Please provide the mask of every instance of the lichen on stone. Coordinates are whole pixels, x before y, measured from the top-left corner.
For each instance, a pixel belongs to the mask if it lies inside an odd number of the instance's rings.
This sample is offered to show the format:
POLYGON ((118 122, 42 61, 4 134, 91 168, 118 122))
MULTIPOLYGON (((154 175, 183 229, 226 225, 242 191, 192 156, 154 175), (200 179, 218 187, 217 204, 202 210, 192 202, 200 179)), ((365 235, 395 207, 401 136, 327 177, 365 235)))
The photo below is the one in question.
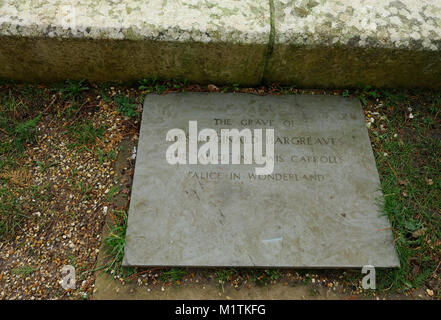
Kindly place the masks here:
POLYGON ((440 50, 441 30, 441 2, 429 0, 396 0, 392 1, 378 0, 274 0, 275 8, 276 43, 305 45, 328 46, 337 44, 361 47, 373 47, 418 50, 440 50), (354 39, 359 39, 355 44, 354 39))
POLYGON ((197 0, 126 0, 122 1, 102 0, 1 0, 0 5, 0 35, 31 37, 83 38, 92 39, 130 39, 137 40, 141 39, 167 41, 228 42, 250 44, 266 44, 269 38, 270 22, 269 4, 267 0, 211 0, 207 1, 197 0))

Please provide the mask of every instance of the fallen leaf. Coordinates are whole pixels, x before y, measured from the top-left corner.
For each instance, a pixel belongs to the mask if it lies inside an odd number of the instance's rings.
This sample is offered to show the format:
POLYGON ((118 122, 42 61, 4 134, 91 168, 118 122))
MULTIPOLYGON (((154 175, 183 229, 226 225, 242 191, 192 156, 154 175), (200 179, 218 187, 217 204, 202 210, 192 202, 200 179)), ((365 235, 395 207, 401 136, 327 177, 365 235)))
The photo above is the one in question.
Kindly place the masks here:
POLYGON ((208 90, 211 92, 215 92, 219 91, 219 88, 216 86, 212 84, 209 84, 208 86, 208 90))
POLYGON ((426 230, 428 229, 426 228, 423 228, 419 229, 413 232, 412 235, 413 238, 417 238, 425 234, 426 230))

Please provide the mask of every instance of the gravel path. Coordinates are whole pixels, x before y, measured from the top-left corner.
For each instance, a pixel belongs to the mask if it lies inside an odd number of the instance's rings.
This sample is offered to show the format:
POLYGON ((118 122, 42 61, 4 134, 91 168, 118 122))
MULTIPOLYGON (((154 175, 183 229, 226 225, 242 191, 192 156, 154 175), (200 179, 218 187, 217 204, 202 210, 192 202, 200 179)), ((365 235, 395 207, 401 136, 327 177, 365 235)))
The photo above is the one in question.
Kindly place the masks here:
POLYGON ((118 153, 118 145, 123 137, 126 121, 117 110, 113 103, 108 104, 99 96, 86 98, 79 111, 70 119, 65 118, 63 112, 72 107, 69 102, 60 101, 59 111, 43 116, 37 127, 36 142, 24 152, 23 157, 16 159, 15 170, 1 170, 2 177, 8 178, 7 184, 19 204, 17 208, 26 218, 14 236, 3 240, 0 245, 0 299, 31 299, 86 298, 93 292, 94 282, 94 269, 101 241, 101 233, 112 197, 120 190, 114 187, 117 183, 114 177, 113 163, 118 153), (66 291, 61 287, 62 269, 66 265, 73 265, 76 270, 76 289, 66 291), (94 139, 93 143, 78 143, 90 128, 105 128, 99 136, 94 139), (74 122, 84 123, 84 127, 72 127, 74 122))

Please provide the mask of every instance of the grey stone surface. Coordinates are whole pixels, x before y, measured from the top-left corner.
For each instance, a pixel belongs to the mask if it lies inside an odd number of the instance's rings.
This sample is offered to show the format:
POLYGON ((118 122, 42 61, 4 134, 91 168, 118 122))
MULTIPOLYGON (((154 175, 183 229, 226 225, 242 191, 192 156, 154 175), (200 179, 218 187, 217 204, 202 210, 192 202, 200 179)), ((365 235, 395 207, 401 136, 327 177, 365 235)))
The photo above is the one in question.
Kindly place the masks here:
POLYGON ((101 0, 1 0, 0 5, 0 35, 29 37, 70 38, 129 40, 140 40, 248 43, 253 44, 265 44, 269 43, 270 21, 270 3, 275 7, 272 18, 275 28, 275 43, 282 44, 309 45, 346 45, 364 47, 381 47, 439 51, 441 44, 441 5, 438 1, 428 0, 274 0, 212 0, 208 1, 190 0, 127 0, 123 1, 101 0))
POLYGON ((190 0, 126 0, 122 1, 106 0, 0 0, 0 65, 0 77, 24 81, 52 81, 68 79, 115 80, 137 80, 148 77, 187 79, 194 82, 238 83, 252 85, 261 83, 265 54, 270 35, 270 10, 268 0, 212 0, 208 1, 190 0))
POLYGON ((441 49, 441 5, 440 1, 424 0, 347 0, 343 1, 337 0, 273 0, 275 9, 274 15, 275 29, 275 43, 280 44, 332 46, 336 45, 355 47, 377 47, 398 49, 431 50, 437 51, 441 49))
POLYGON ((381 215, 378 205, 382 198, 377 170, 359 101, 337 97, 315 96, 258 96, 242 94, 220 94, 186 93, 188 94, 148 95, 145 101, 129 213, 124 265, 144 266, 266 266, 289 267, 358 267, 369 264, 379 267, 399 266, 387 217, 381 215), (198 129, 212 128, 219 132, 222 128, 274 128, 276 137, 275 154, 277 158, 272 176, 262 176, 261 180, 250 178, 256 165, 170 165, 166 160, 166 150, 172 144, 165 139, 167 131, 174 128, 184 129, 188 133, 188 120, 198 120, 198 129), (215 125, 215 119, 231 119, 231 125, 215 125), (269 126, 257 124, 257 120, 273 120, 269 126), (230 179, 233 173, 241 179, 230 179), (248 125, 248 120, 253 120, 254 125, 248 125))
POLYGON ((264 81, 270 83, 295 84, 301 87, 352 87, 360 84, 381 87, 441 87, 441 77, 441 2, 429 0, 298 0, 273 0, 272 28, 273 41, 272 52, 268 60, 264 75, 264 81))
POLYGON ((126 0, 122 1, 106 0, 1 0, 0 5, 0 35, 6 35, 30 37, 75 38, 117 40, 127 39, 132 40, 151 40, 184 42, 188 41, 205 42, 223 42, 263 44, 268 43, 269 23, 269 2, 265 0, 212 0, 208 1, 190 0, 126 0))
POLYGON ((148 77, 169 78, 185 78, 191 82, 251 85, 275 82, 283 84, 294 84, 299 87, 353 87, 361 84, 382 87, 441 87, 441 2, 431 0, 206 0, 123 0, 0 0, 0 78, 28 81, 53 81, 69 79, 83 79, 111 81, 120 80, 135 80, 148 77))

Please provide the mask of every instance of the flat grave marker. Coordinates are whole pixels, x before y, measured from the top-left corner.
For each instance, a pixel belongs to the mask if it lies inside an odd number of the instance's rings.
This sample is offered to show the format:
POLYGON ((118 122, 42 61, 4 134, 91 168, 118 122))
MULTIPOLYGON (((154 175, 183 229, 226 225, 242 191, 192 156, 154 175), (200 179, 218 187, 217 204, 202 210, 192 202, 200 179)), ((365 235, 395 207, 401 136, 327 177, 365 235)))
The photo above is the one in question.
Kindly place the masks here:
MULTIPOLYGON (((123 264, 133 266, 172 266, 309 267, 328 268, 372 266, 379 267, 395 267, 399 265, 388 220, 380 211, 382 197, 378 174, 364 119, 360 102, 340 97, 300 95, 260 96, 243 94, 184 93, 186 94, 148 95, 145 100, 129 211, 125 253, 123 264), (244 164, 245 144, 241 144, 241 164, 223 163, 222 156, 234 157, 232 150, 224 154, 219 143, 218 153, 211 155, 219 160, 217 164, 202 164, 190 154, 196 146, 198 151, 206 142, 189 141, 196 121, 198 133, 210 127, 221 138, 222 129, 249 129, 253 133, 260 129, 269 136, 272 128, 274 152, 272 169, 269 158, 265 162, 244 164), (179 164, 170 164, 166 157, 167 151, 178 139, 167 141, 166 137, 171 129, 178 129, 185 133, 184 140, 185 149, 179 164), (270 174, 258 175, 255 169, 266 167, 272 170, 270 174)), ((264 155, 270 147, 262 137, 264 155)))

